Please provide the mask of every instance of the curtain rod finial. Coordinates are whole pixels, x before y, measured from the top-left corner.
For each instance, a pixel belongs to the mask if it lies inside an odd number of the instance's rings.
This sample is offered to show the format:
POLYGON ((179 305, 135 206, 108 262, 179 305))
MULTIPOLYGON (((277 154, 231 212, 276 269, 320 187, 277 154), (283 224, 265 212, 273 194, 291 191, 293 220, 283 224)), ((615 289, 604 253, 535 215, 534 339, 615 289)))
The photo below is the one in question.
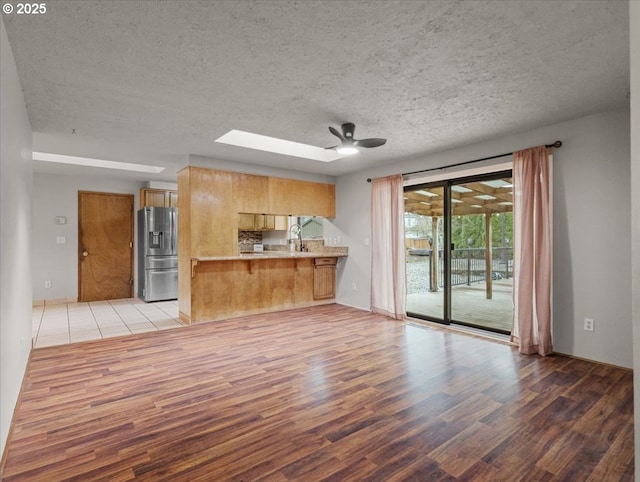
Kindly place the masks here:
POLYGON ((370 183, 372 182, 372 179, 371 178, 367 178, 367 182, 370 183))
POLYGON ((562 142, 560 141, 555 141, 555 142, 551 144, 546 146, 546 147, 551 148, 558 148, 562 146, 562 142))

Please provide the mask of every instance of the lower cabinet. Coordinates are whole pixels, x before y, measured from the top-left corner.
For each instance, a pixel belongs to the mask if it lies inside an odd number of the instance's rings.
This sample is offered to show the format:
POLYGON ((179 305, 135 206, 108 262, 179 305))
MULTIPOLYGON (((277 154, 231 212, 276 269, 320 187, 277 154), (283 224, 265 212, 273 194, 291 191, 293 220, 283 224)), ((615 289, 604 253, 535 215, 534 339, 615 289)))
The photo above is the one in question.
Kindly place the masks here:
POLYGON ((313 298, 318 299, 335 298, 336 270, 337 258, 315 258, 314 263, 313 298))

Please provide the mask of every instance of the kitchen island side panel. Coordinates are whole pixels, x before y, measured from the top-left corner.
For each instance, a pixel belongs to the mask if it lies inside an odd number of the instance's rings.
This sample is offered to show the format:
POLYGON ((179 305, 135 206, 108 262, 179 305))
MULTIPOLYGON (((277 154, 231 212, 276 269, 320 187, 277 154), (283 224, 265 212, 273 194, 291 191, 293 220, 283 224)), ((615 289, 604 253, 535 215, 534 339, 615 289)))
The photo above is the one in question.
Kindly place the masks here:
POLYGON ((190 264, 191 252, 191 213, 190 190, 190 172, 188 168, 179 171, 177 176, 178 184, 178 210, 179 214, 178 219, 178 253, 178 295, 179 317, 183 322, 190 323, 191 311, 191 268, 190 264))
POLYGON ((224 260, 199 262, 194 268, 192 282, 192 297, 191 322, 195 323, 291 309, 331 303, 335 300, 313 301, 313 258, 282 258, 277 259, 224 260))

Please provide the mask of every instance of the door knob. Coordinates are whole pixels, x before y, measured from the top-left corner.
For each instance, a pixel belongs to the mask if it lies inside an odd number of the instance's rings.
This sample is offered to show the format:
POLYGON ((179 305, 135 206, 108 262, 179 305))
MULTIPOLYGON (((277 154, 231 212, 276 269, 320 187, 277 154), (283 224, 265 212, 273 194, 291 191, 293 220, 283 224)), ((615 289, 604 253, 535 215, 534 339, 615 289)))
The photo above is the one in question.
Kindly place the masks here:
POLYGON ((86 257, 90 254, 86 251, 83 251, 82 255, 85 257, 86 257))

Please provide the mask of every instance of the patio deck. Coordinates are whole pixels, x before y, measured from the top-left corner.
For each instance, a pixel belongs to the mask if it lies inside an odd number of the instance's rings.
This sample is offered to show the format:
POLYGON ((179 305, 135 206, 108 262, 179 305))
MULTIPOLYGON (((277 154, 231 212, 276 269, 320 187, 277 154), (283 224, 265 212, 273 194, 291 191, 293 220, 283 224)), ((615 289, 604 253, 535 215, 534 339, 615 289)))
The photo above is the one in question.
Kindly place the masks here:
MULTIPOLYGON (((471 286, 463 285, 452 287, 452 318, 457 321, 474 324, 483 327, 511 332, 512 323, 513 304, 512 295, 512 279, 493 280, 493 299, 486 299, 486 282, 473 283, 471 286)), ((444 291, 432 292, 428 292, 409 294, 407 298, 407 312, 439 318, 443 317, 444 291)))

